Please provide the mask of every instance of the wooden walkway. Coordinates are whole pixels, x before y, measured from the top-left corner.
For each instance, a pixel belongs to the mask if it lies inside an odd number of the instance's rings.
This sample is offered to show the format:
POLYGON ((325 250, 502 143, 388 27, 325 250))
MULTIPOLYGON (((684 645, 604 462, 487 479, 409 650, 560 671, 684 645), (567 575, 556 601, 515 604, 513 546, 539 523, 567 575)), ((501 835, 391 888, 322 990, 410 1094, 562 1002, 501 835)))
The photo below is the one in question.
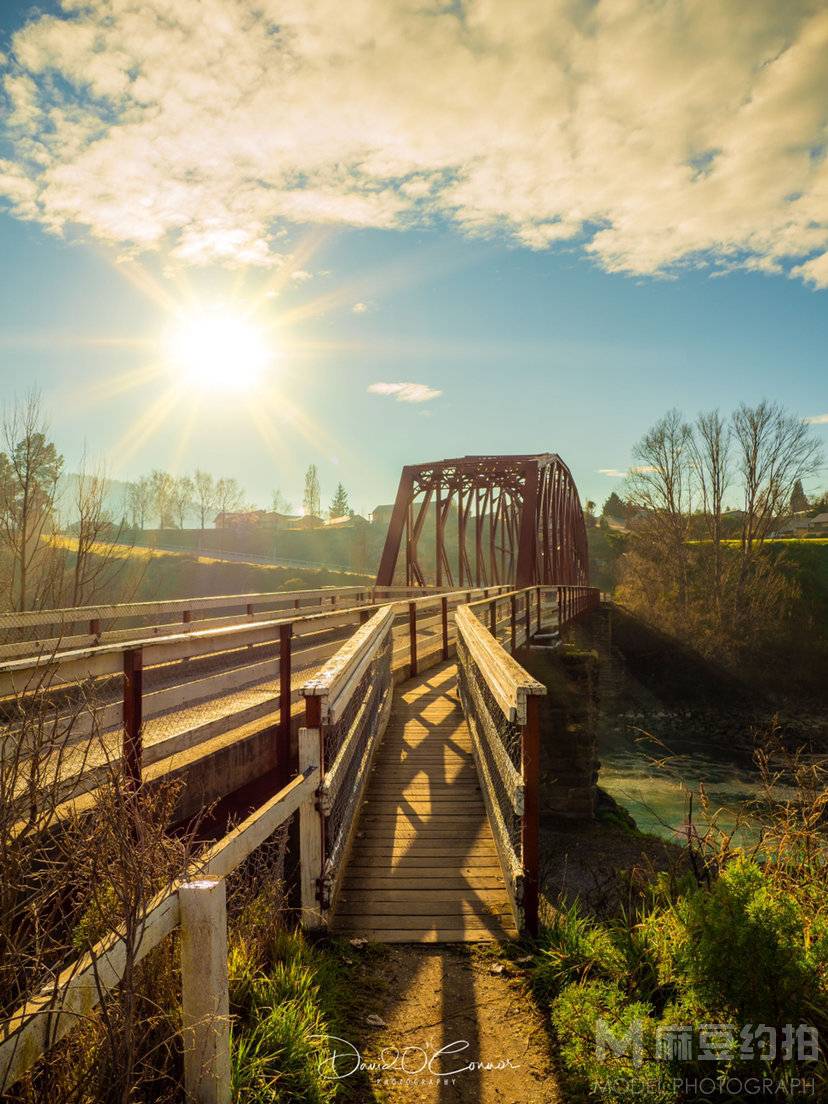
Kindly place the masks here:
POLYGON ((472 754, 470 736, 455 691, 455 665, 450 662, 404 684, 398 690, 388 728, 376 757, 332 925, 333 932, 361 935, 378 942, 454 942, 498 940, 517 936, 472 754))

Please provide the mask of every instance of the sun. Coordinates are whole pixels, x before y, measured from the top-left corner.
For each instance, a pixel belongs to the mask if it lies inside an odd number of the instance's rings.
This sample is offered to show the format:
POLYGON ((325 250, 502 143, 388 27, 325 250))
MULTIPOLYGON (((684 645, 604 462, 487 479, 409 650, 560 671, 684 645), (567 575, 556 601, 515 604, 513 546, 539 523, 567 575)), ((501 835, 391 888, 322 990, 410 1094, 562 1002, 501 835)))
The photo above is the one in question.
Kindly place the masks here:
POLYGON ((164 358, 177 381, 187 388, 203 392, 234 393, 249 392, 261 383, 276 354, 272 342, 259 327, 242 313, 224 309, 198 310, 178 318, 165 336, 163 343, 164 358))

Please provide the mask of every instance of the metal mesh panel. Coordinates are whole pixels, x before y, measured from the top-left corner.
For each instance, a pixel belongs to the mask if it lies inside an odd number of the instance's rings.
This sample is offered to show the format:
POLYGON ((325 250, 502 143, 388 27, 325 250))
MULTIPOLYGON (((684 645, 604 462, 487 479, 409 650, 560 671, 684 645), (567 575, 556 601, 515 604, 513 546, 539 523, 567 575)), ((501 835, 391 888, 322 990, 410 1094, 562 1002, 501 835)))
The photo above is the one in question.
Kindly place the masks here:
POLYGON ((324 740, 326 773, 337 767, 340 754, 347 755, 347 763, 336 781, 336 792, 325 820, 326 881, 333 879, 340 863, 354 817, 357 813, 364 785, 370 751, 378 732, 387 695, 392 691, 391 674, 392 640, 390 633, 362 678, 341 718, 326 730, 324 740))
POLYGON ((457 670, 459 695, 464 712, 477 730, 475 745, 490 780, 490 786, 483 777, 481 782, 493 805, 493 830, 510 848, 519 864, 521 855, 521 818, 515 814, 511 800, 484 732, 484 727, 499 741, 511 762, 519 773, 521 769, 521 730, 519 725, 507 720, 489 689, 460 634, 457 643, 457 670))

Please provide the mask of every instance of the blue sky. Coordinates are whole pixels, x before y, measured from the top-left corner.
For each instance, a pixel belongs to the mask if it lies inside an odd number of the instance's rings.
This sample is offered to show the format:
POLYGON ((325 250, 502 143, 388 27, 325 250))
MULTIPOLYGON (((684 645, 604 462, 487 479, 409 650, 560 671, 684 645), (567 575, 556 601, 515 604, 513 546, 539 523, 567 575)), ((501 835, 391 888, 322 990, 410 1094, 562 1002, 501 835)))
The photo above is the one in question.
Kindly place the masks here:
MULTIPOLYGON (((131 28, 115 41, 119 4, 96 0, 86 16, 32 22, 21 40, 10 37, 24 23, 25 7, 3 7, 7 120, 0 178, 0 370, 5 396, 41 387, 56 441, 73 467, 84 447, 106 458, 112 476, 129 479, 156 466, 186 471, 199 466, 240 479, 252 500, 266 505, 275 486, 297 502, 306 464, 318 462, 325 499, 341 478, 361 511, 392 498, 402 464, 468 453, 558 451, 572 468, 582 496, 602 501, 621 481, 599 469, 626 470, 635 440, 671 405, 688 413, 772 397, 806 418, 828 413, 825 362, 828 328, 823 258, 828 247, 822 154, 791 162, 770 108, 757 123, 751 144, 737 146, 722 106, 721 135, 696 135, 706 103, 682 120, 698 146, 725 150, 701 199, 693 175, 673 173, 675 154, 657 136, 675 122, 667 116, 652 123, 653 141, 635 170, 619 161, 591 201, 584 197, 596 174, 582 157, 545 192, 554 164, 536 163, 532 118, 516 116, 512 145, 491 165, 470 146, 452 165, 446 150, 479 116, 458 117, 439 149, 427 124, 436 103, 420 102, 403 151, 379 110, 359 41, 352 45, 353 78, 344 95, 368 122, 346 144, 344 115, 333 134, 322 121, 313 163, 298 134, 314 134, 305 109, 299 121, 267 115, 283 150, 303 149, 277 183, 261 179, 272 163, 255 166, 256 143, 226 154, 227 139, 210 149, 211 119, 200 119, 199 59, 181 65, 194 83, 183 130, 175 115, 164 132, 158 114, 178 110, 155 55, 124 60, 131 28), (158 361, 174 315, 217 305, 250 318, 276 355, 259 386, 248 394, 186 393, 158 361), (367 390, 377 382, 421 384, 414 403, 367 390), (765 161, 790 178, 762 191, 765 161), (205 125, 186 166, 176 162, 182 144, 205 125), (142 65, 148 81, 127 103, 123 73, 135 84, 142 65), (43 106, 58 104, 64 121, 44 123, 43 106), (106 26, 109 38, 88 47, 89 31, 106 26), (736 179, 741 191, 727 211, 736 179)), ((826 126, 806 87, 793 89, 783 73, 788 124, 817 152, 826 126)), ((771 49, 807 50, 824 28, 808 23, 808 4, 784 27, 760 4, 771 49)), ((754 81, 755 59, 723 27, 713 26, 714 44, 754 81)), ((298 29, 291 49, 309 69, 308 86, 279 90, 294 107, 303 95, 314 105, 313 58, 298 29)), ((240 132, 259 138, 257 90, 245 86, 249 109, 227 122, 234 145, 240 132)), ((466 35, 506 36, 511 51, 531 50, 513 27, 471 26, 477 5, 468 5, 466 35)), ((405 65, 409 40, 380 29, 390 71, 405 65)), ((488 38, 444 62, 479 71, 488 38)), ((611 154, 605 107, 585 121, 611 154)), ((669 67, 650 74, 643 64, 638 113, 650 94, 647 81, 671 81, 669 67)), ((248 48, 254 32, 228 22, 225 32, 248 48)), ((644 25, 660 58, 665 28, 644 25)), ((583 27, 548 27, 571 44, 583 27)), ((479 113, 491 111, 485 84, 481 86, 479 113)), ((593 84, 607 93, 607 74, 598 69, 593 84)), ((318 15, 327 27, 333 10, 320 1, 318 15)), ((723 102, 745 89, 720 88, 723 102)), ((617 26, 588 33, 621 35, 617 26)), ((510 88, 511 70, 496 87, 510 88)))

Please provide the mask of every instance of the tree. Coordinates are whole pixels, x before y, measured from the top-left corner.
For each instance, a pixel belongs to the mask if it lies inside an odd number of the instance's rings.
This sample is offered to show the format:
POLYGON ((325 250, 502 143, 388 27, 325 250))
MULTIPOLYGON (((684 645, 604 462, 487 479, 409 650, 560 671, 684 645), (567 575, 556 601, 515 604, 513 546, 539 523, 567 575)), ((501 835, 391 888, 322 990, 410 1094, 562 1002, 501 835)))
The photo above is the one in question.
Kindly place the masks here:
POLYGON ((736 444, 737 463, 744 490, 744 515, 741 539, 743 562, 749 558, 755 546, 762 544, 777 519, 785 513, 798 483, 819 471, 822 461, 822 448, 806 424, 788 412, 780 404, 763 401, 755 407, 740 406, 733 415, 733 431, 736 444))
POLYGON ((193 505, 194 491, 193 480, 187 476, 181 476, 174 479, 170 494, 170 502, 174 517, 178 524, 179 530, 184 528, 187 514, 193 505))
POLYGON ((128 484, 126 494, 126 505, 129 512, 132 528, 144 529, 147 515, 153 507, 153 489, 151 481, 148 477, 142 476, 138 480, 128 484))
POLYGON ((691 440, 690 455, 701 499, 702 512, 708 535, 713 547, 713 598, 717 621, 721 621, 724 565, 722 551, 724 499, 731 477, 730 460, 732 429, 717 410, 698 414, 695 425, 695 432, 691 440))
POLYGON ((212 474, 197 468, 193 481, 193 489, 195 504, 199 514, 200 526, 202 530, 206 528, 208 518, 214 517, 217 507, 217 493, 216 482, 212 474))
POLYGON ((10 608, 21 611, 37 607, 49 586, 54 585, 50 570, 54 549, 46 539, 53 521, 58 482, 64 461, 47 435, 47 427, 42 412, 41 396, 37 391, 31 391, 22 403, 16 403, 3 419, 2 436, 6 451, 0 453, 0 534, 10 556, 11 564, 8 576, 10 608))
POLYGON ((602 517, 611 517, 624 520, 627 516, 628 508, 617 493, 613 491, 609 496, 603 505, 602 512, 602 517))
POLYGON ((220 478, 216 483, 216 505, 219 515, 239 510, 244 499, 244 491, 238 481, 232 477, 227 478, 220 478))
POLYGON ((150 489, 153 509, 158 519, 160 529, 172 528, 172 513, 173 509, 172 498, 175 480, 169 473, 159 470, 154 470, 150 477, 150 489))
POLYGON ((349 513, 348 493, 340 481, 337 486, 335 494, 329 508, 329 518, 335 518, 343 517, 349 513))
POLYGON ((790 508, 792 513, 799 513, 806 512, 810 507, 809 501, 804 491, 801 479, 797 479, 793 487, 790 503, 790 508))
POLYGON ((318 517, 321 511, 320 498, 321 500, 320 487, 317 468, 315 464, 310 464, 305 475, 303 502, 303 508, 305 515, 318 517))
POLYGON ((678 410, 672 409, 644 435, 635 448, 634 455, 638 462, 630 471, 627 481, 629 490, 628 501, 637 508, 636 530, 643 546, 654 556, 662 558, 677 586, 676 598, 682 615, 686 612, 688 596, 688 552, 687 541, 690 534, 690 518, 692 511, 692 430, 678 410))
POLYGON ((85 454, 74 484, 73 504, 75 517, 71 528, 76 534, 76 548, 68 586, 66 604, 71 607, 93 604, 95 599, 103 592, 110 594, 117 578, 125 569, 129 559, 119 553, 123 535, 123 523, 117 527, 105 506, 107 479, 104 469, 89 470, 85 454))
POLYGON ((282 514, 290 514, 293 510, 293 505, 283 494, 278 488, 273 491, 272 500, 272 509, 275 513, 282 514))
POLYGON ((587 500, 583 508, 585 523, 587 527, 594 527, 596 524, 595 512, 596 504, 593 500, 587 500))

